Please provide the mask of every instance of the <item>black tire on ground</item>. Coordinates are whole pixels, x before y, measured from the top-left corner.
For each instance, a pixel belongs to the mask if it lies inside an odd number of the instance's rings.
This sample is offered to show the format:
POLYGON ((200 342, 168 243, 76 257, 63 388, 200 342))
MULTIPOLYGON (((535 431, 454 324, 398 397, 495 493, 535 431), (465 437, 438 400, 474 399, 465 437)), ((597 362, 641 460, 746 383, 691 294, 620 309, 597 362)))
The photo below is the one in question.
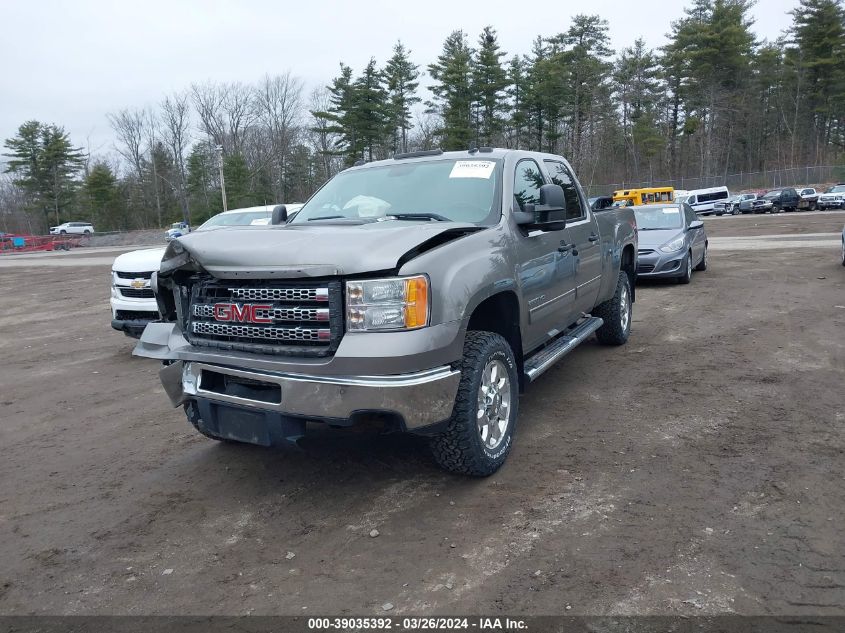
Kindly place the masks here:
POLYGON ((698 271, 707 271, 707 253, 708 249, 706 243, 704 249, 701 261, 696 265, 695 270, 698 271))
POLYGON ((84 230, 84 234, 85 236, 89 236, 91 235, 91 231, 87 230, 84 230))
POLYGON ((461 365, 461 378, 453 411, 445 432, 430 439, 430 447, 435 460, 443 468, 453 473, 478 477, 489 476, 498 470, 504 462, 511 448, 514 435, 518 411, 519 386, 516 362, 511 347, 501 335, 485 331, 470 331, 466 334, 461 365), (491 449, 483 442, 478 425, 479 395, 485 368, 494 361, 500 361, 508 371, 510 404, 507 410, 508 421, 499 443, 491 449))
POLYGON ((66 230, 62 229, 61 231, 60 229, 60 234, 66 234, 67 232, 66 230))
POLYGON ((775 204, 773 204, 771 208, 771 212, 772 214, 779 213, 781 210, 779 206, 775 204))
POLYGON ((692 274, 692 262, 691 264, 692 256, 691 251, 688 251, 687 255, 682 263, 684 267, 684 272, 683 276, 677 278, 677 282, 680 284, 688 284, 691 282, 692 274))
POLYGON ((843 239, 841 253, 842 265, 845 266, 845 239, 843 239))
POLYGON ((632 317, 632 310, 630 280, 628 275, 623 271, 619 273, 615 292, 612 298, 597 306, 592 312, 592 316, 603 318, 604 323, 596 332, 597 339, 603 345, 621 345, 627 342, 630 332, 632 317))

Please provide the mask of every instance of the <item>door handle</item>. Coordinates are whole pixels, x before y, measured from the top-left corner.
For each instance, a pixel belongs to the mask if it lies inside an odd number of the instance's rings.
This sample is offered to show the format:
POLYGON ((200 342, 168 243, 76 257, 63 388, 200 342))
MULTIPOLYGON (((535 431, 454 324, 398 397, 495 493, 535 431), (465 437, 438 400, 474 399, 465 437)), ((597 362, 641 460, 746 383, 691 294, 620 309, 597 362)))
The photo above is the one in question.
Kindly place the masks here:
POLYGON ((599 236, 593 233, 588 238, 589 241, 594 243, 599 241, 599 236))
POLYGON ((574 244, 567 244, 562 241, 557 250, 562 253, 567 253, 572 252, 574 256, 578 254, 574 244))

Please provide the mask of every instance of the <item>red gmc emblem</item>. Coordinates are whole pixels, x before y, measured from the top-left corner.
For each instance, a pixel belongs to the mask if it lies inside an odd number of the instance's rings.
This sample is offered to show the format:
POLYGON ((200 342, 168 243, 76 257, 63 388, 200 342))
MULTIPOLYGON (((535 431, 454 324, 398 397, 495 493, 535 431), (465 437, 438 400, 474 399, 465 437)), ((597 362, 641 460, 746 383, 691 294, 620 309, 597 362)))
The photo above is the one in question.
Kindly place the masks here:
POLYGON ((272 305, 268 304, 250 304, 218 303, 213 305, 213 316, 216 321, 262 324, 270 324, 275 321, 267 315, 272 309, 272 305), (259 317, 259 312, 264 313, 259 317))

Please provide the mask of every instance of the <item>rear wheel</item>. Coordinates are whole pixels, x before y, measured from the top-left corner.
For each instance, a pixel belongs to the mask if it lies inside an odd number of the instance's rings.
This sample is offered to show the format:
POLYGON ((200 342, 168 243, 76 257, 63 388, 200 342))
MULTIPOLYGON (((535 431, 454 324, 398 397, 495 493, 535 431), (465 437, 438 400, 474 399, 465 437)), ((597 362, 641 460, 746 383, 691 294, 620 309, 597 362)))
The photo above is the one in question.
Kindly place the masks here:
POLYGON ((845 266, 845 239, 843 239, 842 244, 841 257, 842 261, 842 265, 845 266))
POLYGON ((625 343, 629 338, 632 314, 631 292, 629 276, 623 271, 619 273, 615 292, 612 298, 598 306, 592 311, 592 315, 603 319, 604 323, 596 332, 597 339, 601 344, 610 345, 620 345, 625 343))
POLYGON ((513 352, 507 341, 499 334, 483 331, 469 331, 466 336, 461 367, 461 378, 453 412, 445 432, 432 438, 430 445, 434 458, 441 467, 454 473, 479 477, 489 476, 502 466, 511 448, 516 424, 518 409, 518 376, 513 352))
POLYGON ((683 276, 677 278, 678 284, 688 284, 691 282, 693 266, 692 268, 692 254, 690 250, 682 264, 684 267, 684 272, 683 276))

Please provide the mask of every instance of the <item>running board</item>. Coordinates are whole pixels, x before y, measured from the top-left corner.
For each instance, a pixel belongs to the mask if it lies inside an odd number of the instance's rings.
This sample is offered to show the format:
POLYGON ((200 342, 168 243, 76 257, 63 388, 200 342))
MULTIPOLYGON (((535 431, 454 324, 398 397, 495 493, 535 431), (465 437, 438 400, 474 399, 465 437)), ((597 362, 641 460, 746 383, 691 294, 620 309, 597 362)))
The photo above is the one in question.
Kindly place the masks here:
POLYGON ((526 360, 524 364, 524 375, 527 382, 532 382, 545 372, 561 358, 570 352, 604 324, 600 317, 589 317, 558 338, 552 343, 526 360))

